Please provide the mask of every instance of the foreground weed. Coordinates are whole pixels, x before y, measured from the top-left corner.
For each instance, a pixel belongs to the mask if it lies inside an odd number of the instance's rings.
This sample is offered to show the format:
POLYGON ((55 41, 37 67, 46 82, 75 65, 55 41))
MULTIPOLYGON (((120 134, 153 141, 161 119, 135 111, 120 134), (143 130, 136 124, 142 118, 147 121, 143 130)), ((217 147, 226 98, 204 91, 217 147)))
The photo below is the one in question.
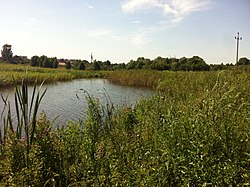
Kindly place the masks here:
MULTIPOLYGON (((88 107, 87 118, 78 122, 69 122, 67 126, 56 129, 52 129, 52 124, 46 119, 46 115, 42 115, 37 121, 33 139, 29 152, 29 167, 26 166, 27 150, 27 142, 25 138, 17 139, 17 134, 12 132, 9 123, 7 132, 8 138, 1 146, 2 150, 0 157, 0 185, 5 186, 97 186, 248 186, 250 179, 250 144, 249 140, 250 134, 250 110, 249 77, 248 73, 230 72, 225 72, 206 74, 188 74, 188 72, 163 75, 167 72, 163 72, 161 80, 156 84, 159 91, 152 99, 143 99, 133 107, 115 108, 111 103, 102 106, 97 99, 87 94, 88 107)), ((9 107, 5 106, 7 112, 9 107)), ((8 115, 4 119, 8 120, 8 115)))

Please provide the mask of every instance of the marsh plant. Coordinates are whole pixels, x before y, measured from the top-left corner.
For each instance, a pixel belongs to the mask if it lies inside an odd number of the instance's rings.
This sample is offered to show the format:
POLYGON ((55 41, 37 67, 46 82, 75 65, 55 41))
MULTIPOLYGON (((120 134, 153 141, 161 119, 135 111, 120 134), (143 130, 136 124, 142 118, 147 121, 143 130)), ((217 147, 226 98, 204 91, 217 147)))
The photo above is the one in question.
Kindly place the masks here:
MULTIPOLYGON (((50 122, 43 113, 38 120, 32 121, 33 113, 21 113, 23 124, 25 129, 25 114, 31 117, 28 121, 28 129, 21 133, 13 133, 12 125, 5 123, 1 145, 0 166, 0 186, 7 186, 246 186, 250 185, 250 125, 250 108, 249 77, 248 73, 230 72, 222 72, 202 75, 198 73, 186 76, 186 72, 178 74, 162 75, 170 78, 155 79, 159 91, 150 99, 143 99, 133 107, 114 107, 111 103, 101 106, 98 99, 86 94, 88 105, 87 119, 77 122, 70 121, 66 127, 53 129, 50 122)), ((44 92, 32 99, 40 103, 44 92)), ((11 115, 8 112, 4 118, 7 122, 11 115)), ((19 103, 18 95, 25 95, 16 90, 17 99, 19 103)), ((10 110, 5 98, 6 110, 10 110)), ((24 85, 24 94, 26 89, 24 85)))
POLYGON ((109 73, 108 71, 98 71, 84 70, 86 71, 78 70, 68 70, 64 68, 52 69, 48 68, 32 67, 28 65, 12 64, 1 63, 1 60, 0 62, 0 86, 3 87, 13 85, 13 86, 16 84, 21 85, 24 78, 25 76, 25 82, 30 85, 36 84, 36 82, 40 83, 44 82, 46 83, 60 81, 67 81, 75 79, 86 78, 101 78, 105 76, 105 75, 109 73))

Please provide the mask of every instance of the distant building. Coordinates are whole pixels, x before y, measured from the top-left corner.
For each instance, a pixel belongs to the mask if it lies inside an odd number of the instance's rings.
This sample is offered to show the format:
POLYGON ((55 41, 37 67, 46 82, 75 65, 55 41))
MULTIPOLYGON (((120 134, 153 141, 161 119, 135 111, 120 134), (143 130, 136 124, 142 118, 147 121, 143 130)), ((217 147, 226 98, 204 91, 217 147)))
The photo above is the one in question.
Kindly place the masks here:
POLYGON ((15 55, 12 59, 12 63, 18 64, 22 64, 29 63, 29 60, 27 56, 19 56, 15 55))
POLYGON ((65 67, 66 65, 66 63, 61 61, 59 61, 58 64, 59 67, 65 67))
POLYGON ((66 61, 68 60, 63 59, 59 59, 58 62, 58 66, 61 67, 65 67, 66 65, 66 61))

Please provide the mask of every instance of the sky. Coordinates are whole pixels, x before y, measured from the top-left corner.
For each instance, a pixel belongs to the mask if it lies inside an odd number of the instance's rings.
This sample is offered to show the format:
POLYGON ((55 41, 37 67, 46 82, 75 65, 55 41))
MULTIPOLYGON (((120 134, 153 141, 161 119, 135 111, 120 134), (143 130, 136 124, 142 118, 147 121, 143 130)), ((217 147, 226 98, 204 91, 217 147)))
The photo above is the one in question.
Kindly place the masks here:
POLYGON ((131 59, 135 60, 139 57, 154 59, 159 56, 164 57, 174 57, 178 58, 185 57, 199 56, 205 60, 207 64, 235 63, 236 49, 236 38, 238 31, 242 39, 239 46, 239 57, 245 57, 250 58, 250 0, 0 0, 0 45, 8 44, 12 45, 13 54, 31 57, 35 55, 71 59, 80 59, 89 61, 92 52, 94 59, 104 61, 109 60, 113 63, 128 63, 131 59))

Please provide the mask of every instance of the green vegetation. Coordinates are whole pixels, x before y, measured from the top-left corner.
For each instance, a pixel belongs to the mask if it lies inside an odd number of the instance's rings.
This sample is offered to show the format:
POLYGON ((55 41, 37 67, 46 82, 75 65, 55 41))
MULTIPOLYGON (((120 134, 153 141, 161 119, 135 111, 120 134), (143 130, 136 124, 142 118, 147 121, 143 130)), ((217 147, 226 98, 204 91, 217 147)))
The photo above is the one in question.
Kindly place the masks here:
POLYGON ((26 64, 27 65, 13 64, 0 63, 0 87, 13 85, 16 84, 14 83, 21 84, 23 78, 24 78, 26 82, 30 83, 41 82, 45 81, 45 83, 57 81, 64 81, 76 79, 81 78, 101 78, 105 76, 108 72, 104 71, 90 71, 72 70, 68 70, 64 68, 60 68, 54 69, 47 68, 33 67, 26 64))
POLYGON ((12 62, 13 54, 11 49, 11 45, 6 44, 4 45, 3 46, 3 50, 1 52, 2 60, 6 62, 12 62))
MULTIPOLYGON (((86 120, 78 122, 69 122, 67 127, 53 130, 50 122, 46 119, 46 115, 42 114, 35 124, 31 122, 29 131, 25 131, 26 136, 20 138, 12 127, 4 125, 4 136, 0 139, 3 140, 0 149, 0 186, 248 186, 250 181, 250 90, 250 72, 243 70, 230 70, 218 72, 168 72, 146 71, 120 71, 109 75, 110 80, 123 84, 148 86, 153 87, 157 90, 157 94, 148 100, 143 99, 134 107, 115 108, 111 103, 101 107, 97 99, 91 98, 86 92, 86 98, 88 102, 88 116, 86 120), (26 142, 32 137, 32 144, 26 142)), ((11 115, 6 115, 5 122, 11 121, 11 115)), ((22 110, 19 116, 27 116, 22 112, 28 110, 22 110)), ((8 112, 8 102, 6 102, 6 109, 8 112)))
POLYGON ((33 66, 37 67, 52 68, 58 68, 58 61, 56 57, 52 58, 48 58, 48 57, 44 55, 39 57, 37 56, 33 56, 31 59, 30 65, 33 66))
POLYGON ((179 59, 175 58, 166 58, 158 57, 155 59, 154 60, 146 59, 143 57, 138 58, 136 61, 132 60, 128 63, 126 68, 129 69, 143 69, 162 70, 182 71, 205 71, 209 70, 209 65, 207 65, 203 59, 197 56, 193 56, 192 58, 188 58, 184 57, 179 59))
MULTIPOLYGON (((198 71, 221 70, 230 69, 234 68, 235 65, 227 63, 226 65, 222 64, 214 64, 208 65, 202 58, 198 56, 194 56, 189 58, 183 57, 179 59, 175 57, 166 58, 159 56, 152 60, 144 57, 140 57, 136 60, 130 60, 127 64, 123 63, 119 64, 116 63, 112 64, 109 60, 103 61, 98 60, 94 59, 91 53, 91 63, 86 60, 74 59, 57 59, 56 57, 50 58, 44 55, 40 56, 33 56, 30 60, 25 56, 19 56, 15 55, 14 57, 11 49, 11 45, 5 44, 1 53, 0 61, 1 60, 8 63, 17 64, 29 64, 34 67, 53 68, 57 68, 61 65, 67 69, 85 70, 92 70, 96 71, 105 70, 122 70, 126 69, 128 70, 135 69, 137 70, 142 69, 164 71, 162 70, 179 71, 198 71)), ((250 65, 250 60, 245 57, 241 57, 235 66, 237 67, 250 65)))
POLYGON ((237 65, 250 65, 250 60, 248 58, 244 57, 243 58, 239 58, 241 59, 237 62, 237 65))

